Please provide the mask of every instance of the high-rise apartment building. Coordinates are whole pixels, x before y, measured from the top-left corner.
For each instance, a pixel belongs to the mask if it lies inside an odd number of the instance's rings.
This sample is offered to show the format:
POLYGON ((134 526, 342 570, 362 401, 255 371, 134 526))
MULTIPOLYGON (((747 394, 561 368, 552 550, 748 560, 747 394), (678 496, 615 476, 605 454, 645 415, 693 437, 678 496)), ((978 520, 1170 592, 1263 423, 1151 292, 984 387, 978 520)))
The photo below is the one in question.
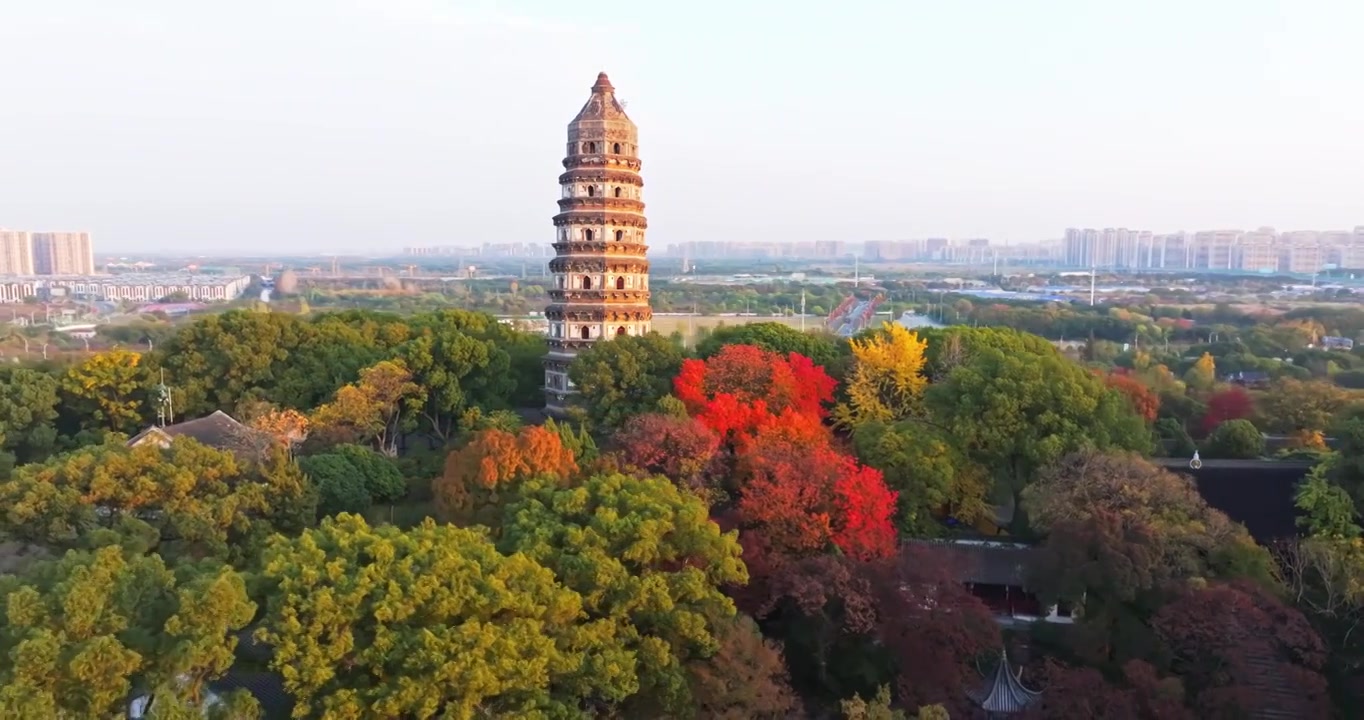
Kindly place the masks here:
POLYGON ((23 231, 0 229, 0 275, 30 276, 34 274, 33 251, 33 243, 29 232, 23 231))
POLYGON ((89 233, 81 232, 45 232, 32 234, 33 248, 33 266, 37 275, 95 275, 95 268, 92 243, 89 233))

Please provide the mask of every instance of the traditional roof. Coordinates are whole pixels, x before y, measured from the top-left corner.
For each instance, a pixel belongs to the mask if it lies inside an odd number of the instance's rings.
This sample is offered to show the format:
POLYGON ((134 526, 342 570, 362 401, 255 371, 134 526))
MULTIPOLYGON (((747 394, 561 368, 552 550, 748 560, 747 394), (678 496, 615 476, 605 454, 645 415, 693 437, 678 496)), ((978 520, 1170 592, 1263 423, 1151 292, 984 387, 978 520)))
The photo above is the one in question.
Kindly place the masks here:
POLYGON ((1015 672, 1011 669, 1006 650, 1001 650, 1000 660, 992 676, 987 678, 980 690, 968 694, 972 700, 980 705, 983 710, 991 714, 1009 714, 1023 711, 1039 696, 1040 692, 1029 689, 1021 683, 1021 671, 1015 672))
POLYGON ((962 582, 975 584, 1025 587, 1028 570, 1038 551, 1030 546, 1012 543, 980 541, 910 541, 944 555, 948 565, 962 582))
POLYGON ((615 89, 604 72, 600 72, 591 90, 591 95, 583 107, 570 124, 575 124, 590 121, 598 121, 621 120, 630 122, 624 108, 616 98, 614 93, 615 89))
POLYGON ((207 446, 225 450, 234 450, 243 449, 245 440, 255 431, 240 423, 222 411, 216 411, 209 416, 162 427, 152 427, 133 437, 127 443, 128 448, 152 442, 167 446, 177 437, 189 437, 207 446))

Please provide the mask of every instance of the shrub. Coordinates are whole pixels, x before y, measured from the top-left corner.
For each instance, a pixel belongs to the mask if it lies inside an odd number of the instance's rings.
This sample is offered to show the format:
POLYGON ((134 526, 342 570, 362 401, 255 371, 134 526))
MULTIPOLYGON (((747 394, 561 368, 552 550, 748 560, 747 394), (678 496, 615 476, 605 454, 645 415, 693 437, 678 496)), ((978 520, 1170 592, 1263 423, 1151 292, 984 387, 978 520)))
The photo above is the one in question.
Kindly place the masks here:
POLYGON ((1235 419, 1218 424, 1206 441, 1204 455, 1210 458, 1251 459, 1260 457, 1265 451, 1265 442, 1262 434, 1249 420, 1235 419))

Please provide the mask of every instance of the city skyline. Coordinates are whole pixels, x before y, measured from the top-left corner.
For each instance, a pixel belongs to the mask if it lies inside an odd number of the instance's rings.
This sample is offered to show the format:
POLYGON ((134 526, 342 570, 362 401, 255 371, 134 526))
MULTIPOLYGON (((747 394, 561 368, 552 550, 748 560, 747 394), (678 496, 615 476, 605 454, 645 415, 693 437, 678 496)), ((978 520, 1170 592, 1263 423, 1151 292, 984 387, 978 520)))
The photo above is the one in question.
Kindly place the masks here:
POLYGON ((893 241, 915 237, 988 237, 1000 245, 1054 239, 1066 225, 1187 229, 1272 226, 1285 230, 1349 230, 1364 221, 1353 172, 1364 163, 1363 99, 1349 92, 1351 33, 1364 10, 1345 3, 1147 4, 1139 14, 1072 1, 975 9, 918 3, 777 11, 777 4, 702 4, 681 15, 657 8, 515 2, 300 3, 266 16, 267 4, 248 2, 212 9, 151 0, 121 8, 88 1, 19 4, 0 12, 0 38, 16 55, 39 58, 16 77, 0 115, 15 143, 5 151, 12 171, 0 181, 7 227, 81 227, 99 236, 107 252, 294 252, 395 253, 403 246, 545 241, 545 213, 556 201, 552 161, 582 77, 604 70, 623 88, 632 114, 645 129, 654 242, 661 246, 696 241, 893 241))

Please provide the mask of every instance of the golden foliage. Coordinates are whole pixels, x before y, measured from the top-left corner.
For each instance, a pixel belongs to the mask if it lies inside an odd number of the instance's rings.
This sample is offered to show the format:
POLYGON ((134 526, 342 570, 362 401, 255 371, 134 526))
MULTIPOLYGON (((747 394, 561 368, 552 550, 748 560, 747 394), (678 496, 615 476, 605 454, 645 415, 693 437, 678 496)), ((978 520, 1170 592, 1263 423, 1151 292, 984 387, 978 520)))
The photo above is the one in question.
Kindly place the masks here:
POLYGON ((835 420, 849 428, 869 422, 891 423, 911 416, 917 413, 928 380, 923 373, 927 343, 914 332, 898 324, 891 324, 885 333, 862 341, 854 340, 850 343, 855 362, 846 387, 848 400, 834 409, 835 420))

